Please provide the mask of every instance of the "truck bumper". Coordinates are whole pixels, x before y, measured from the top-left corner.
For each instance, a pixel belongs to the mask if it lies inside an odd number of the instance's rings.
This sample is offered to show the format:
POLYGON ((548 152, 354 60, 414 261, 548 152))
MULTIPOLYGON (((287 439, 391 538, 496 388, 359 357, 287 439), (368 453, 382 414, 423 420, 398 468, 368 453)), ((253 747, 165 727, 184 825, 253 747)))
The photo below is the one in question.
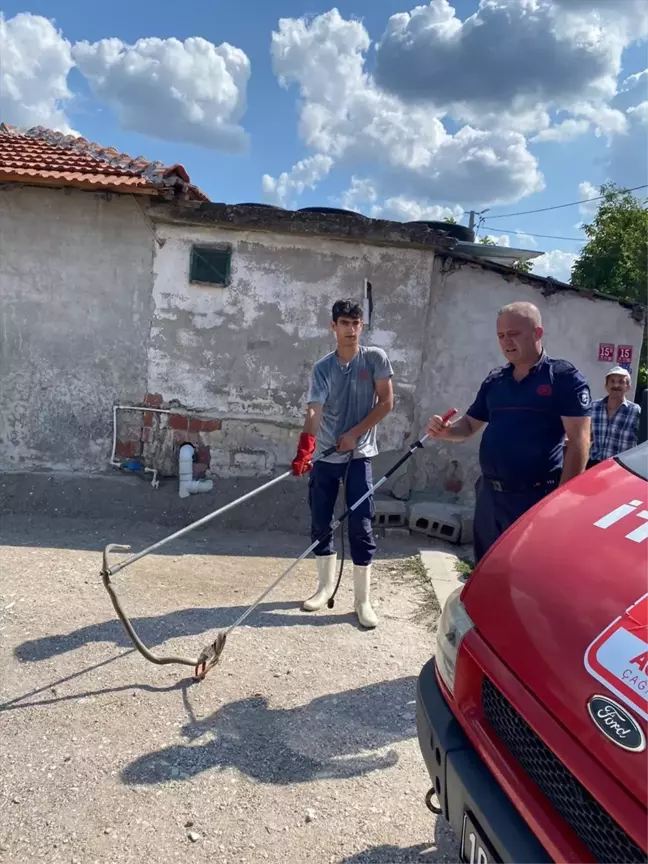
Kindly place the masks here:
POLYGON ((435 660, 431 659, 423 668, 418 678, 416 715, 419 745, 443 814, 454 829, 461 845, 462 860, 475 864, 493 861, 536 864, 553 861, 519 814, 473 746, 454 716, 436 679, 435 660))

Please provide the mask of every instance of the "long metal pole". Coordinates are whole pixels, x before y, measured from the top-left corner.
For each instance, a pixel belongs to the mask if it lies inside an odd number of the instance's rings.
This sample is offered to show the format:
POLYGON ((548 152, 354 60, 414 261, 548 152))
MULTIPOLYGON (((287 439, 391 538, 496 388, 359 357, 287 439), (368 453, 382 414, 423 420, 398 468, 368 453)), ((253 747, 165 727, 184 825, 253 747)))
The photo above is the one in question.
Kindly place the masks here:
MULTIPOLYGON (((118 598, 110 581, 110 576, 142 557, 174 539, 179 537, 273 485, 293 472, 289 471, 266 484, 234 501, 148 548, 113 568, 108 568, 107 559, 110 551, 127 551, 128 547, 111 544, 104 549, 103 558, 102 581, 108 591, 115 609, 134 645, 145 658, 159 665, 163 665, 171 663, 194 666, 195 677, 202 680, 210 669, 219 661, 228 635, 243 623, 258 606, 298 564, 312 552, 321 541, 322 537, 313 542, 258 598, 228 629, 217 634, 216 639, 203 650, 197 659, 176 656, 168 657, 158 657, 152 654, 139 638, 122 608, 118 598)), ((330 528, 335 531, 349 515, 369 497, 413 455, 417 448, 421 448, 428 437, 427 433, 411 445, 403 456, 362 496, 341 515, 330 528)), ((452 409, 443 416, 443 421, 447 423, 457 410, 452 409)), ((335 446, 323 453, 319 458, 323 458, 335 451, 335 446)))
MULTIPOLYGON (((367 491, 333 522, 330 530, 334 531, 344 522, 351 512, 355 510, 381 486, 408 460, 418 448, 422 448, 428 437, 427 433, 412 444, 398 462, 394 465, 378 480, 367 491)), ((225 634, 227 636, 235 629, 240 626, 257 607, 290 573, 296 566, 314 550, 321 541, 321 536, 311 544, 255 601, 227 630, 225 634)), ((453 408, 443 418, 446 423, 455 412, 453 408)))
MULTIPOLYGON (((168 543, 185 535, 196 528, 202 526, 218 516, 241 504, 292 475, 292 471, 290 470, 269 481, 263 485, 249 492, 209 514, 192 523, 125 560, 109 568, 105 568, 102 572, 111 577, 138 560, 155 551, 168 543)), ((331 447, 322 453, 314 462, 319 461, 335 452, 336 447, 331 447)), ((128 546, 120 546, 125 552, 131 548, 128 546)))
POLYGON ((112 576, 147 555, 162 547, 168 543, 185 535, 196 528, 206 524, 216 517, 239 505, 280 482, 292 474, 290 470, 252 491, 229 503, 150 546, 124 561, 114 565, 107 570, 107 575, 112 576))

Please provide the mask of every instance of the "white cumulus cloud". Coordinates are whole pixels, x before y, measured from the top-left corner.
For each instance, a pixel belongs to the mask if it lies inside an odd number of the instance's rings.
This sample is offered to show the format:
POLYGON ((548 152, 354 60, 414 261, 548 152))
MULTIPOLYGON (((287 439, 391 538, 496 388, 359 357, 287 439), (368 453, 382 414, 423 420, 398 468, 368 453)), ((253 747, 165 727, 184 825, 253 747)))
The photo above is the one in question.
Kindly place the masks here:
POLYGON ((628 109, 627 113, 632 120, 637 122, 646 126, 648 125, 648 100, 631 107, 628 109))
POLYGON ((275 203, 281 206, 289 206, 292 202, 292 195, 298 196, 307 188, 313 189, 328 173, 333 163, 332 158, 319 154, 297 162, 290 172, 282 172, 277 179, 266 173, 262 179, 262 185, 263 193, 270 203, 275 203))
POLYGON ((452 207, 439 205, 434 205, 401 196, 395 196, 385 200, 383 205, 374 206, 371 213, 374 217, 406 222, 411 221, 444 221, 451 218, 458 222, 464 217, 464 209, 457 205, 452 207))
POLYGON ((131 46, 118 39, 103 39, 95 43, 79 42, 73 47, 73 56, 81 72, 88 80, 95 97, 111 107, 123 128, 168 141, 180 141, 234 153, 245 150, 248 143, 247 135, 239 123, 246 109, 246 91, 250 73, 250 61, 243 51, 226 43, 217 46, 200 37, 191 37, 183 42, 177 39, 142 38, 131 46))
POLYGON ((382 170, 381 182, 387 189, 387 197, 401 196, 416 200, 438 199, 469 203, 473 205, 507 203, 543 188, 543 179, 534 156, 528 151, 524 136, 518 132, 501 128, 486 130, 465 125, 453 135, 448 133, 438 112, 431 107, 405 103, 397 96, 388 94, 379 88, 365 68, 365 56, 371 45, 370 37, 360 21, 344 19, 336 8, 313 18, 282 19, 272 37, 272 54, 274 69, 282 86, 298 85, 301 99, 299 129, 303 141, 316 152, 353 165, 371 163, 382 170))
POLYGON ((340 207, 362 213, 371 217, 405 222, 426 220, 441 221, 451 218, 457 222, 461 221, 464 215, 464 209, 458 205, 448 206, 433 204, 403 196, 393 196, 381 201, 379 186, 375 180, 352 175, 351 184, 342 194, 339 200, 340 207))
POLYGON ((578 257, 576 254, 559 250, 552 250, 544 253, 541 257, 533 260, 533 272, 541 276, 551 277, 562 282, 569 283, 571 279, 571 270, 578 257))
POLYGON ((536 141, 565 141, 587 132, 589 120, 599 134, 612 135, 626 132, 625 114, 609 104, 616 93, 624 49, 648 33, 648 8, 643 0, 480 0, 474 12, 463 19, 449 0, 431 0, 412 9, 391 16, 376 51, 376 80, 385 90, 414 104, 427 104, 448 112, 455 120, 486 128, 501 128, 538 135, 536 141), (572 116, 558 126, 551 127, 550 112, 564 111, 572 116))
POLYGON ((598 188, 588 181, 585 181, 579 184, 579 197, 582 202, 579 206, 580 214, 585 218, 591 218, 596 214, 600 201, 590 200, 599 197, 600 193, 598 188))
POLYGON ((428 4, 391 16, 377 51, 377 80, 385 88, 407 99, 424 99, 439 105, 458 103, 481 105, 486 109, 515 104, 517 113, 540 104, 564 105, 576 100, 599 102, 608 100, 614 95, 623 49, 634 37, 636 7, 633 3, 632 14, 623 14, 623 0, 614 4, 555 3, 550 0, 481 0, 475 13, 462 20, 448 0, 432 0, 428 4))
POLYGON ((606 164, 606 173, 609 179, 621 186, 631 188, 648 183, 648 160, 646 159, 648 115, 648 68, 624 79, 613 102, 614 108, 624 115, 625 126, 623 133, 612 137, 608 145, 606 164))
POLYGON ((67 84, 67 76, 73 64, 70 44, 48 19, 28 13, 20 13, 6 21, 0 12, 0 116, 5 122, 22 127, 30 127, 40 125, 66 133, 72 132, 64 107, 73 98, 67 84))
POLYGON ((375 204, 379 197, 375 182, 372 179, 360 177, 353 175, 351 179, 351 185, 341 194, 340 207, 358 212, 363 212, 362 204, 375 204))
POLYGON ((583 119, 579 119, 569 118, 558 124, 542 130, 531 140, 534 142, 566 142, 574 139, 588 132, 590 128, 590 121, 583 119))

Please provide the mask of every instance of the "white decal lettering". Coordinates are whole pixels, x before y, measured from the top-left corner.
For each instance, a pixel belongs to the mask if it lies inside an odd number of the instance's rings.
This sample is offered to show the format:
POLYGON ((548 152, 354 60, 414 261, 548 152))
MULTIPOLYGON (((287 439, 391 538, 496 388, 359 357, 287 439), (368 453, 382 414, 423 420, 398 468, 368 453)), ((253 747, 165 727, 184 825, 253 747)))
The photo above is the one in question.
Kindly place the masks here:
POLYGON ((629 504, 622 505, 604 516, 593 524, 597 527, 607 528, 619 521, 626 516, 634 512, 637 506, 642 502, 634 501, 629 504))
POLYGON ((469 840, 471 848, 470 853, 470 864, 475 864, 475 852, 476 842, 474 833, 470 832, 469 836, 469 840))
MULTIPOLYGON (((648 521, 645 521, 644 524, 634 530, 625 536, 628 539, 634 542, 639 543, 647 539, 648 537, 648 521)), ((648 520, 648 511, 644 510, 635 515, 645 520, 648 520)))

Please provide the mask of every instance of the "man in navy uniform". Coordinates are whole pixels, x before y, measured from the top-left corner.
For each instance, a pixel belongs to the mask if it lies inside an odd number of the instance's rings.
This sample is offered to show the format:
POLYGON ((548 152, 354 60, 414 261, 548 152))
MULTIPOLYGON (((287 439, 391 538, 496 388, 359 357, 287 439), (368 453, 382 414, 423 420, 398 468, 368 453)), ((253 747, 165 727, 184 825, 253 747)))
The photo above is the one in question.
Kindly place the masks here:
POLYGON ((497 317, 498 342, 508 364, 490 372, 482 384, 472 405, 459 420, 445 423, 439 415, 431 418, 428 428, 429 437, 457 442, 465 441, 485 427, 479 450, 481 475, 477 482, 473 535, 475 563, 479 561, 502 533, 522 515, 552 490, 585 470, 590 448, 591 396, 587 381, 575 366, 566 360, 550 358, 542 347, 543 332, 540 312, 536 306, 527 302, 516 302, 502 308, 497 317), (564 449, 565 433, 570 445, 564 449))

